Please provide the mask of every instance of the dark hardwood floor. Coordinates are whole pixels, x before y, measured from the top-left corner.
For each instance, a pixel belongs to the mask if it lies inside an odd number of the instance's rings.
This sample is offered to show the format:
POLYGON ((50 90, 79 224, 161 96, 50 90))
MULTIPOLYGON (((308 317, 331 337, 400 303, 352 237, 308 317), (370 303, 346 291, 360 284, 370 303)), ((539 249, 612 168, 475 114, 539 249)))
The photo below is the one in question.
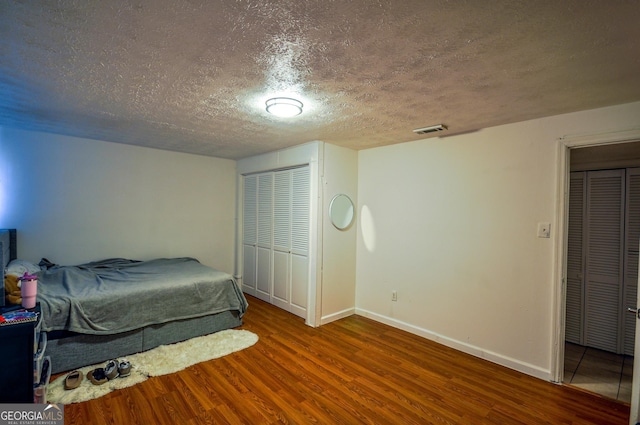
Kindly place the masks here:
POLYGON ((237 353, 193 366, 176 374, 152 378, 142 383, 92 401, 65 406, 65 424, 277 424, 527 424, 628 424, 628 405, 569 387, 549 383, 456 351, 430 341, 359 316, 352 316, 315 329, 305 326, 303 320, 249 296, 250 305, 243 327, 261 337, 256 345, 237 353))

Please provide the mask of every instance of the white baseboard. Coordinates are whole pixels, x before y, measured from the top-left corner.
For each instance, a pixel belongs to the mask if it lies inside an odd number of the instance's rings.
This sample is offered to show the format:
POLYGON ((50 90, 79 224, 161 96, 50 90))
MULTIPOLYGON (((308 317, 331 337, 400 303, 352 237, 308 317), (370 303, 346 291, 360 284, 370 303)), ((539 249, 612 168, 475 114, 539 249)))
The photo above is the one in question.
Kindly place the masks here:
POLYGON ((254 288, 244 285, 241 286, 243 292, 250 295, 255 297, 256 296, 256 292, 255 288, 254 288))
POLYGON ((528 363, 524 362, 466 343, 456 340, 404 322, 362 309, 356 308, 354 313, 425 338, 457 350, 489 361, 534 377, 548 381, 552 381, 553 377, 550 371, 528 363))
POLYGON ((356 314, 355 308, 350 308, 342 311, 330 314, 326 316, 321 317, 320 325, 324 325, 331 322, 350 316, 356 314))

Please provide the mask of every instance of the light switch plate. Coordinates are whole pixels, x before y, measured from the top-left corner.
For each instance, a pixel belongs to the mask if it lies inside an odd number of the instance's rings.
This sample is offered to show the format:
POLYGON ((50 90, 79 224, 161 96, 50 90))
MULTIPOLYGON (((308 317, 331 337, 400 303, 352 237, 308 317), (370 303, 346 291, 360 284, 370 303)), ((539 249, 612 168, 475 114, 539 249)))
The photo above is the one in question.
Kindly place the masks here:
POLYGON ((537 237, 540 238, 550 238, 550 223, 546 222, 542 222, 538 223, 537 233, 537 237))

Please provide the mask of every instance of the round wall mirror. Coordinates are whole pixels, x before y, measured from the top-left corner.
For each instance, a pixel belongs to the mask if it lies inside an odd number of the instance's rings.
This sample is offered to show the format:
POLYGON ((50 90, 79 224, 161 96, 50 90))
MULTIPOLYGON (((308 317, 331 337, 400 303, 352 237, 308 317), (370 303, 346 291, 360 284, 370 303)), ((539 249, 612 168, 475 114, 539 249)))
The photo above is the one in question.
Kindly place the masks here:
POLYGON ((329 208, 329 215, 332 223, 337 229, 342 230, 346 229, 352 224, 354 216, 354 206, 352 201, 346 194, 337 194, 332 199, 329 208))

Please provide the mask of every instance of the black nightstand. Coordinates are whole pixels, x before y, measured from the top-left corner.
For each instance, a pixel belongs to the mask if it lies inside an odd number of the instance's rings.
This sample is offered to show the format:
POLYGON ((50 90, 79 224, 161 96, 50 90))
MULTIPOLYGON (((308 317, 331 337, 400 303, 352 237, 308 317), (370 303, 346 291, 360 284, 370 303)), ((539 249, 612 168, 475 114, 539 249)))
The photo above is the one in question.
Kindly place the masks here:
POLYGON ((32 311, 38 312, 38 320, 29 322, 0 326, 0 358, 2 362, 0 369, 0 403, 34 403, 34 379, 41 374, 34 371, 34 357, 39 341, 39 326, 42 319, 39 303, 32 311))

